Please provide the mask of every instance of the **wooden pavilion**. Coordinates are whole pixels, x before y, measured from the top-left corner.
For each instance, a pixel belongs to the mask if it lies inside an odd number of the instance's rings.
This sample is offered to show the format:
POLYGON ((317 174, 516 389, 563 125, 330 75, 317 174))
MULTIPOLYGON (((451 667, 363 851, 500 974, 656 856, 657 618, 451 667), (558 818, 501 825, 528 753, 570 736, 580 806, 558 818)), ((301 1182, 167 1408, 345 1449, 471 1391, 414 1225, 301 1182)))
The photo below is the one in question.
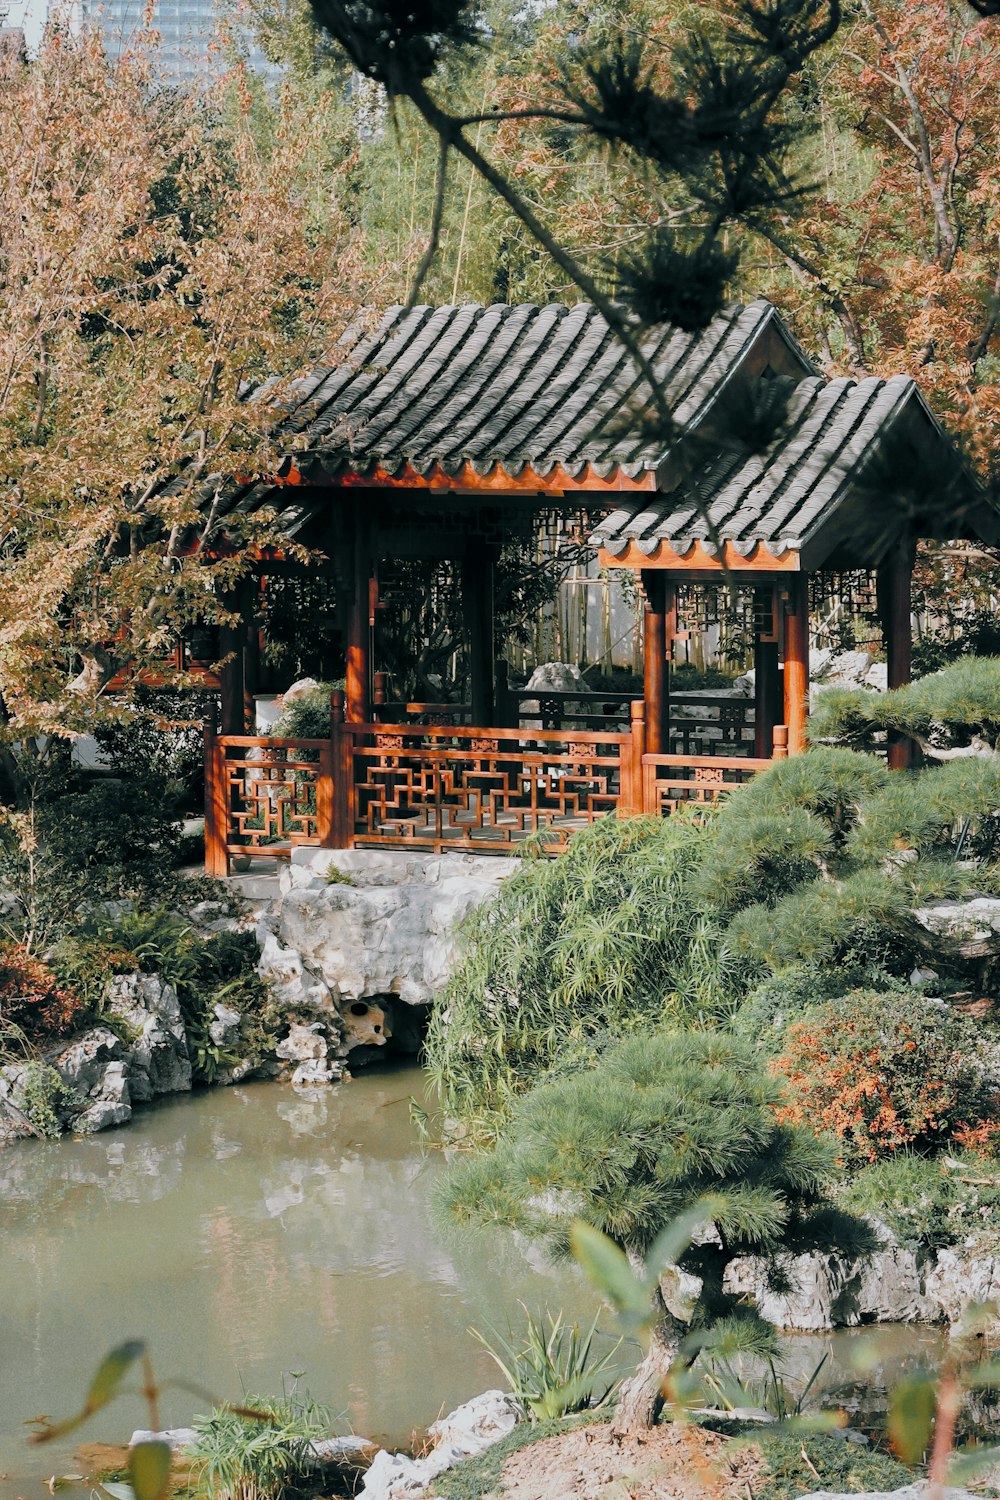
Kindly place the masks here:
MULTIPOLYGON (((601 814, 661 813, 688 799, 705 800, 784 753, 803 749, 809 685, 809 579, 826 571, 866 570, 876 576, 892 686, 909 678, 911 568, 916 538, 941 535, 1000 540, 1000 518, 967 476, 944 509, 892 479, 897 472, 940 472, 950 454, 948 442, 910 378, 822 381, 771 304, 730 307, 697 335, 664 326, 644 332, 642 343, 683 441, 665 443, 648 419, 650 389, 600 313, 588 304, 394 309, 349 331, 332 363, 296 383, 277 430, 288 456, 276 476, 233 493, 233 511, 277 506, 286 535, 322 556, 341 611, 346 649, 346 692, 332 699, 330 737, 306 742, 253 735, 260 638, 253 583, 243 594, 244 624, 224 642, 221 733, 206 730, 208 869, 223 874, 234 856, 272 855, 296 843, 510 852, 528 834, 544 831, 555 845, 601 814), (627 707, 602 702, 598 713, 543 702, 526 723, 493 652, 493 569, 504 541, 534 534, 543 517, 590 538, 602 566, 636 573, 644 602, 644 699, 627 707), (468 705, 389 704, 376 656, 381 574, 387 560, 446 558, 461 570, 471 689, 468 705), (690 589, 707 585, 739 593, 752 618, 755 677, 752 741, 728 731, 724 704, 715 736, 693 747, 672 737, 669 665, 690 589)), ((905 764, 906 745, 889 747, 893 764, 905 764)))

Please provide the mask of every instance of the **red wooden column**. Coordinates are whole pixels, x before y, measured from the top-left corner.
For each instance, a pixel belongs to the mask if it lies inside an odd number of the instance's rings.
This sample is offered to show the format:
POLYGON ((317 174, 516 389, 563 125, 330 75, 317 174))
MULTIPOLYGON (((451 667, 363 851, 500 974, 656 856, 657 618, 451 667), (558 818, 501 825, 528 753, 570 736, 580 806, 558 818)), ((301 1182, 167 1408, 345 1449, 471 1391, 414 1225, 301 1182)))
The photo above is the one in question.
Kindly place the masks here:
POLYGON ((809 659, 808 578, 803 573, 789 576, 785 590, 784 629, 784 720, 788 730, 788 754, 800 753, 806 749, 806 723, 808 711, 809 659))
MULTIPOLYGON (((877 572, 877 593, 887 659, 887 685, 889 689, 903 686, 911 680, 911 580, 914 557, 913 545, 908 538, 903 538, 893 545, 877 572)), ((904 769, 910 764, 914 743, 905 736, 890 731, 888 742, 888 762, 890 769, 904 769)))
POLYGON ((665 753, 668 745, 667 664, 667 590, 665 575, 655 570, 642 570, 641 579, 645 601, 644 614, 644 687, 646 750, 652 754, 665 753))
POLYGON ((350 543, 352 550, 352 565, 349 571, 350 594, 348 604, 346 666, 346 719, 348 723, 369 722, 371 707, 371 692, 370 673, 372 564, 368 544, 368 528, 357 509, 350 543))
POLYGON ((227 848, 229 831, 224 758, 217 738, 215 704, 211 703, 204 722, 205 810, 205 870, 207 875, 220 879, 228 876, 228 861, 227 848))

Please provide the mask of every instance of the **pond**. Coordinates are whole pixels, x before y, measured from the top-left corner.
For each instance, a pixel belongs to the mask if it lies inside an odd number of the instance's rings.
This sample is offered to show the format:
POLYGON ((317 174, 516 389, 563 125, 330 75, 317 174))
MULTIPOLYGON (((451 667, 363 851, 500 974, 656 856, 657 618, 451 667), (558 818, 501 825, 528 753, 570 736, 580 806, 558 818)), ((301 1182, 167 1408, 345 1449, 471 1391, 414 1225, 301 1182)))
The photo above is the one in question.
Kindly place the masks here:
MULTIPOLYGON (((498 1380, 498 1372, 467 1330, 519 1322, 518 1300, 589 1321, 597 1304, 573 1266, 554 1270, 503 1233, 447 1236, 433 1225, 428 1207, 428 1186, 445 1165, 440 1152, 423 1151, 409 1112, 410 1096, 423 1097, 423 1074, 408 1068, 366 1072, 344 1087, 303 1096, 277 1084, 257 1084, 178 1097, 138 1114, 129 1127, 78 1140, 19 1143, 0 1154, 0 1498, 40 1497, 45 1477, 73 1472, 74 1439, 42 1449, 25 1446, 23 1421, 42 1412, 62 1416, 76 1408, 100 1355, 127 1337, 142 1337, 152 1349, 157 1376, 193 1379, 220 1397, 279 1392, 290 1372, 303 1371, 302 1385, 364 1435, 404 1443, 413 1430, 498 1380)), ((865 1383, 880 1386, 900 1368, 933 1354, 940 1335, 930 1329, 881 1330, 878 1364, 865 1383)), ((841 1379, 859 1335, 790 1339, 789 1370, 804 1377, 829 1347, 836 1356, 823 1370, 824 1384, 841 1379)), ((139 1399, 127 1398, 87 1425, 85 1439, 119 1441, 147 1421, 139 1399)), ((180 1426, 207 1403, 179 1390, 164 1395, 163 1421, 180 1426)))
MULTIPOLYGON (((38 1479, 73 1470, 73 1443, 27 1449, 21 1422, 42 1412, 60 1416, 76 1409, 100 1355, 128 1336, 146 1339, 158 1378, 187 1377, 222 1397, 279 1392, 289 1372, 304 1371, 302 1385, 365 1435, 403 1441, 439 1414, 498 1381, 498 1372, 467 1328, 505 1327, 519 1316, 518 1300, 590 1320, 597 1304, 573 1267, 553 1271, 502 1234, 450 1237, 434 1228, 428 1208, 428 1185, 445 1164, 440 1152, 422 1150, 408 1110, 410 1096, 424 1097, 420 1070, 366 1071, 349 1085, 304 1096, 270 1083, 198 1092, 143 1111, 125 1128, 75 1140, 19 1143, 0 1153, 0 1476, 0 1497, 41 1494, 38 1479)), ((147 1424, 141 1402, 129 1398, 86 1426, 87 1439, 114 1441, 147 1424)), ((207 1404, 180 1391, 164 1397, 163 1421, 180 1426, 207 1404)))

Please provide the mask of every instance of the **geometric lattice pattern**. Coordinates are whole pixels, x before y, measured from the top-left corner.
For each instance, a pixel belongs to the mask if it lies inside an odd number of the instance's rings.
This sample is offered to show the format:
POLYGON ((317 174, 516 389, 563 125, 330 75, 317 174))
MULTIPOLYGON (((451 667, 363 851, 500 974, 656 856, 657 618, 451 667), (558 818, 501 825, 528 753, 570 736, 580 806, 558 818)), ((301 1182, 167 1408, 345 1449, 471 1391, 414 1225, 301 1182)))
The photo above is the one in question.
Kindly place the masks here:
POLYGON ((681 806, 711 802, 773 763, 769 760, 741 756, 728 758, 717 755, 698 757, 674 755, 645 755, 643 759, 643 801, 646 812, 663 817, 681 806))
POLYGON ((255 737, 227 736, 221 739, 223 750, 223 779, 227 810, 228 844, 246 854, 273 854, 276 847, 315 844, 319 841, 317 818, 317 784, 329 747, 328 741, 259 739, 255 737))
POLYGON ((503 737, 484 734, 482 730, 431 726, 379 726, 372 737, 351 729, 354 739, 353 830, 357 845, 411 845, 425 849, 468 849, 507 853, 529 835, 546 830, 554 848, 565 842, 572 832, 617 809, 620 802, 622 757, 628 736, 594 732, 508 731, 503 737))
MULTIPOLYGON (((344 833, 348 846, 512 853, 530 835, 544 834, 546 850, 558 853, 575 831, 626 806, 632 812, 640 787, 629 787, 626 771, 633 753, 632 735, 579 727, 560 731, 405 724, 341 725, 338 730, 352 774, 348 786, 337 788, 347 821, 344 833)), ((331 845, 336 745, 332 739, 284 740, 245 736, 218 736, 215 742, 219 756, 218 799, 210 808, 212 826, 223 830, 226 854, 264 857, 289 851, 295 845, 331 845)), ((709 803, 772 762, 745 756, 643 755, 640 799, 645 813, 665 816, 682 805, 709 803)))

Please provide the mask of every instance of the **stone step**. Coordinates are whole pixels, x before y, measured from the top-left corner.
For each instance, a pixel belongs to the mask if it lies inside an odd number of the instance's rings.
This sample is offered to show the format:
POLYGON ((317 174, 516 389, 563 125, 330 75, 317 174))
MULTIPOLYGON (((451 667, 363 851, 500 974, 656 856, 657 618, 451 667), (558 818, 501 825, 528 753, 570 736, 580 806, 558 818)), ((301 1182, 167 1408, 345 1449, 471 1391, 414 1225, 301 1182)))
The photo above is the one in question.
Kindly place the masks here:
POLYGON ((280 880, 277 871, 252 872, 234 874, 226 878, 225 885, 253 904, 268 904, 280 894, 280 880))

